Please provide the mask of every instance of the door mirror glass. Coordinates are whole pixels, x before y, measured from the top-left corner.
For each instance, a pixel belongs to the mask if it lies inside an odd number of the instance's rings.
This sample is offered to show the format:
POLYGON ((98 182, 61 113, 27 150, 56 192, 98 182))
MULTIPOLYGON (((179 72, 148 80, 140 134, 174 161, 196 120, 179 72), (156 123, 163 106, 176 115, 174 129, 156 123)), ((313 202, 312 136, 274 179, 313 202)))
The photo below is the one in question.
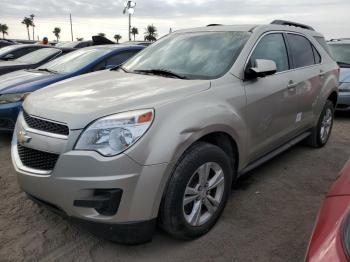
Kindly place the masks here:
POLYGON ((275 74, 277 71, 277 67, 276 63, 273 60, 257 59, 254 62, 254 66, 252 67, 248 67, 246 71, 246 78, 248 79, 252 79, 262 77, 266 77, 266 76, 275 74))
POLYGON ((13 54, 8 54, 4 56, 3 59, 6 60, 11 60, 15 58, 13 54))
POLYGON ((110 69, 115 69, 119 67, 121 65, 115 65, 109 64, 111 65, 106 65, 105 69, 109 70, 110 69))

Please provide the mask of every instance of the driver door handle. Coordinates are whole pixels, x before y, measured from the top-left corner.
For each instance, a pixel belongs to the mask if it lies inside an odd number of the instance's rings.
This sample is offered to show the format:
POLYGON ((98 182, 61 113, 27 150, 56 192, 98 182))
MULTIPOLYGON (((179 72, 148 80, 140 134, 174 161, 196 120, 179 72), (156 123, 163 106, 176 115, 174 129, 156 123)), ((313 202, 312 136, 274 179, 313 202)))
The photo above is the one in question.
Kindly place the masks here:
POLYGON ((295 91, 296 87, 297 87, 297 83, 295 83, 295 82, 291 80, 290 82, 289 80, 289 83, 287 87, 288 90, 291 91, 295 91))

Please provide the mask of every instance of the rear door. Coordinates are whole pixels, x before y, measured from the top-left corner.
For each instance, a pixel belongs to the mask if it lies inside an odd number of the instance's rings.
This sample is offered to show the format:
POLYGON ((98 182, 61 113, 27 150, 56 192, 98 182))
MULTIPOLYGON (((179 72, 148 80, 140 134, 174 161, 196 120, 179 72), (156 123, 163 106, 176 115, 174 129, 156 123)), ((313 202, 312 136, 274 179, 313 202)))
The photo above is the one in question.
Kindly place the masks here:
POLYGON ((295 33, 288 33, 287 36, 288 44, 291 56, 293 70, 294 74, 293 78, 295 81, 295 86, 298 97, 298 110, 295 121, 297 128, 301 131, 309 128, 313 126, 316 112, 316 108, 320 92, 324 82, 324 75, 325 73, 322 68, 322 59, 320 54, 314 45, 303 35, 295 33))
POLYGON ((277 73, 266 77, 245 81, 245 87, 247 99, 247 108, 246 112, 250 133, 250 139, 248 147, 253 160, 271 151, 290 139, 293 135, 295 130, 295 120, 297 109, 297 96, 295 87, 290 88, 290 85, 294 83, 293 77, 293 73, 290 69, 290 63, 285 40, 283 33, 268 33, 259 40, 252 53, 248 62, 248 66, 254 65, 255 59, 262 59, 273 60, 277 66, 277 73))

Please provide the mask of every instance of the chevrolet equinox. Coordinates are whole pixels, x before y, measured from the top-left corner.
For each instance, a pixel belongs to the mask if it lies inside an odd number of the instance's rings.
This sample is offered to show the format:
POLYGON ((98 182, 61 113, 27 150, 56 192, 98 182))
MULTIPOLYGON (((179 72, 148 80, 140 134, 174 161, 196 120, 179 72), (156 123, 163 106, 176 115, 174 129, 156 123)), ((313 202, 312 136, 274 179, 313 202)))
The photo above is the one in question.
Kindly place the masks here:
POLYGON ((16 129, 12 143, 12 160, 18 175, 18 183, 31 199, 82 223, 92 231, 113 241, 134 244, 151 240, 156 224, 175 238, 194 239, 208 232, 218 220, 227 202, 232 185, 239 177, 304 139, 311 147, 320 148, 327 143, 332 129, 334 112, 337 102, 339 68, 328 53, 324 37, 307 25, 279 20, 267 25, 255 26, 233 26, 213 25, 202 28, 178 31, 161 39, 139 53, 121 67, 89 74, 51 85, 28 96, 16 124, 16 129))

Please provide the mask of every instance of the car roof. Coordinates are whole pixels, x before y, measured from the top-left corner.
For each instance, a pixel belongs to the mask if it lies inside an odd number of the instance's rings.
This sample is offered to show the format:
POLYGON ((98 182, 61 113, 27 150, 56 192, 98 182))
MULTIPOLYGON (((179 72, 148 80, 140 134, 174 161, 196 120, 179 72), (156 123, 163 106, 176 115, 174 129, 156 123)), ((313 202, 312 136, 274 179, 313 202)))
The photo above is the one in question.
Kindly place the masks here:
POLYGON ((305 34, 308 34, 312 36, 316 36, 323 37, 323 35, 317 31, 311 30, 313 28, 308 29, 297 26, 297 22, 295 26, 291 25, 271 24, 259 25, 255 24, 241 25, 222 25, 214 24, 204 27, 194 28, 175 31, 174 33, 179 33, 202 32, 207 32, 232 31, 246 32, 269 31, 288 31, 297 32, 305 34))

